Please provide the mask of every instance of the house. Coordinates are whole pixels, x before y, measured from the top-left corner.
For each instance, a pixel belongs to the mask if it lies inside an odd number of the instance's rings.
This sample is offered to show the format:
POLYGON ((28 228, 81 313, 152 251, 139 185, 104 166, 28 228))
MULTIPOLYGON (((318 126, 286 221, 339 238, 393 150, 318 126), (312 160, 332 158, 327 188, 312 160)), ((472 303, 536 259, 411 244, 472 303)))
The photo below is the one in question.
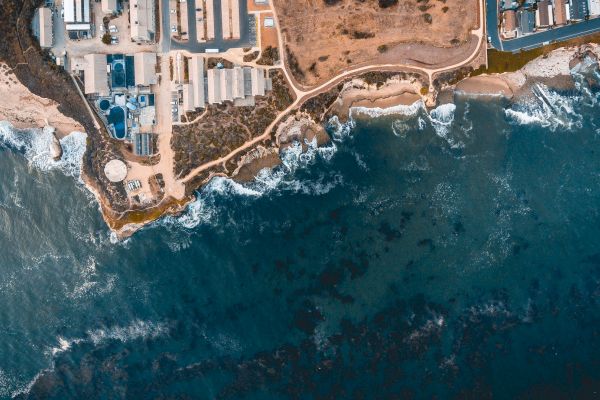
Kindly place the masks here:
POLYGON ((154 0, 130 0, 130 23, 131 39, 136 42, 154 42, 155 38, 155 17, 154 12, 155 8, 154 0))
POLYGON ((504 38, 515 38, 517 33, 517 19, 515 10, 507 10, 503 12, 502 17, 501 33, 504 38))
POLYGON ((91 95, 106 96, 110 94, 108 82, 107 63, 107 56, 103 54, 88 54, 84 56, 85 63, 84 66, 84 87, 85 94, 91 95))
POLYGON ((554 0, 554 21, 556 25, 563 25, 567 23, 569 15, 568 15, 565 3, 565 0, 554 0))
POLYGON ((101 8, 103 13, 106 14, 113 14, 117 12, 117 0, 102 0, 101 3, 101 8))
POLYGON ((600 15, 600 0, 588 0, 588 5, 589 15, 591 16, 595 16, 600 15))
POLYGON ((135 53, 134 56, 135 82, 135 86, 148 86, 157 84, 158 80, 156 72, 156 68, 157 60, 156 53, 148 52, 143 52, 141 53, 135 53))
POLYGON ((535 24, 535 14, 533 11, 525 9, 521 9, 517 11, 517 20, 519 25, 519 29, 522 35, 526 35, 534 32, 535 24))
POLYGON ((570 20, 580 21, 585 19, 587 15, 589 15, 588 9, 588 5, 587 0, 569 0, 570 20))
POLYGON ((535 14, 536 20, 536 27, 543 28, 550 27, 553 23, 554 19, 552 13, 552 7, 549 0, 542 0, 537 3, 536 16, 535 14))
POLYGON ((53 43, 53 31, 52 12, 50 8, 42 7, 37 10, 38 15, 39 27, 39 40, 41 48, 48 48, 52 47, 53 43))

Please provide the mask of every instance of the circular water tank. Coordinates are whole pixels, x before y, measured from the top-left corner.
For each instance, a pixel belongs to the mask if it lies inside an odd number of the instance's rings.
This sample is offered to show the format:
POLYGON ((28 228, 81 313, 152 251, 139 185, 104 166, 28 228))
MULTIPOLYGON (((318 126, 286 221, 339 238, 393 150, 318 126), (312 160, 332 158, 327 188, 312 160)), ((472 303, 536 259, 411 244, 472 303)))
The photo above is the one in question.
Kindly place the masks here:
POLYGON ((110 106, 110 102, 108 100, 104 99, 99 102, 99 108, 103 111, 104 111, 108 110, 110 106))
POLYGON ((121 160, 113 159, 106 164, 104 168, 105 176, 112 182, 121 182, 126 178, 127 174, 127 167, 125 163, 121 160))

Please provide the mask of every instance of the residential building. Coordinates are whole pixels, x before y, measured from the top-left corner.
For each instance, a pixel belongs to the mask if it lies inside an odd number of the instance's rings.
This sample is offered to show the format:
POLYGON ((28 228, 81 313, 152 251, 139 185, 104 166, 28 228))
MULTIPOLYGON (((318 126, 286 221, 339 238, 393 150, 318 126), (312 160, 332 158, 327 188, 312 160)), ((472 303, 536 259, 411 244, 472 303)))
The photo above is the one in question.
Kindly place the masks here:
POLYGON ((570 20, 580 21, 585 19, 589 15, 588 6, 587 0, 569 0, 570 20))
POLYGON ((153 42, 155 39, 155 29, 156 24, 155 17, 155 0, 130 0, 130 22, 131 40, 138 42, 153 42))
POLYGON ((594 16, 600 15, 600 0, 588 0, 588 5, 589 15, 594 16))
POLYGON ((519 26, 519 30, 523 36, 532 33, 535 28, 535 14, 533 11, 526 9, 519 9, 517 12, 517 19, 519 26))
POLYGON ((551 5, 549 0, 542 0, 537 3, 536 16, 536 26, 542 28, 548 27, 552 25, 554 20, 553 15, 552 5, 551 5))
POLYGON ((156 53, 148 52, 143 52, 141 53, 135 53, 134 56, 135 82, 136 86, 148 86, 157 84, 158 80, 156 72, 156 68, 157 60, 156 53))
POLYGON ((103 96, 107 96, 110 94, 108 82, 107 63, 107 56, 103 54, 88 54, 84 56, 85 63, 84 68, 84 78, 85 94, 103 96))
POLYGON ((513 10, 505 10, 502 15, 502 21, 501 32, 503 37, 508 39, 516 37, 517 31, 517 23, 516 12, 513 10))
POLYGON ((563 25, 567 23, 568 19, 568 15, 567 10, 565 4, 565 0, 554 0, 554 21, 556 25, 563 25))

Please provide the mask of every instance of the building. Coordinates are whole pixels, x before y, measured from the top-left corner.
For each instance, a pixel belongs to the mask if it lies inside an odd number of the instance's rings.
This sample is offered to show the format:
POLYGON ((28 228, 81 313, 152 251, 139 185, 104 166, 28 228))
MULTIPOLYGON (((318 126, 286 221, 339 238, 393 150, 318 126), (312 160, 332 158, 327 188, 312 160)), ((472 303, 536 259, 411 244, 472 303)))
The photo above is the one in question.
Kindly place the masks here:
POLYGON ((37 10, 38 15, 39 27, 39 37, 38 35, 40 46, 43 48, 48 48, 52 47, 53 43, 53 32, 52 13, 51 9, 46 7, 42 7, 37 10))
POLYGON ((205 89, 204 66, 204 59, 198 55, 194 55, 191 60, 189 71, 189 81, 192 87, 193 100, 193 104, 194 108, 203 108, 205 105, 205 89))
POLYGON ((600 0, 588 0, 588 5, 589 15, 591 16, 595 16, 600 15, 600 0))
POLYGON ((501 32, 503 37, 508 39, 516 37, 517 31, 517 21, 516 12, 513 10, 508 10, 503 12, 502 17, 502 21, 501 32))
POLYGON ((221 89, 220 77, 221 78, 220 70, 216 69, 210 69, 207 71, 208 85, 208 103, 213 104, 218 104, 222 103, 220 88, 221 89))
POLYGON ((68 34, 71 39, 77 39, 83 37, 91 37, 90 0, 64 0, 63 4, 64 16, 64 20, 68 34))
POLYGON ((552 5, 550 4, 549 0, 542 0, 537 3, 536 16, 536 26, 541 28, 545 28, 551 26, 554 22, 552 5))
POLYGON ((103 13, 106 14, 113 14, 117 12, 117 0, 101 0, 101 8, 103 13))
POLYGON ((156 53, 146 52, 136 53, 134 55, 135 81, 135 86, 148 86, 157 84, 158 80, 156 70, 157 60, 156 53))
POLYGON ((519 30, 521 33, 521 35, 526 35, 534 32, 535 26, 535 12, 525 9, 521 9, 517 11, 517 19, 519 26, 519 30))
POLYGON ((567 23, 568 19, 568 15, 565 3, 565 0, 554 0, 554 21, 556 25, 563 25, 567 23))
POLYGON ((91 95, 106 96, 110 94, 108 82, 107 63, 107 56, 103 54, 89 54, 84 56, 85 63, 84 68, 84 72, 85 94, 91 95))
POLYGON ((225 101, 234 101, 256 96, 264 96, 266 91, 271 89, 271 81, 265 77, 265 70, 261 68, 239 67, 235 67, 232 69, 211 69, 207 71, 208 83, 208 103, 213 104, 219 104, 225 101))
POLYGON ((584 20, 589 14, 588 9, 588 5, 587 0, 569 0, 569 13, 570 11, 569 19, 577 21, 584 20))
POLYGON ((154 0, 130 0, 130 22, 131 40, 138 42, 154 42, 155 38, 155 19, 154 6, 155 8, 154 0))
POLYGON ((235 40, 240 39, 240 11, 239 0, 222 0, 221 3, 222 27, 223 31, 223 39, 231 39, 235 40))
POLYGON ((132 133, 132 139, 133 151, 135 155, 140 156, 148 156, 152 155, 152 134, 148 133, 132 133))

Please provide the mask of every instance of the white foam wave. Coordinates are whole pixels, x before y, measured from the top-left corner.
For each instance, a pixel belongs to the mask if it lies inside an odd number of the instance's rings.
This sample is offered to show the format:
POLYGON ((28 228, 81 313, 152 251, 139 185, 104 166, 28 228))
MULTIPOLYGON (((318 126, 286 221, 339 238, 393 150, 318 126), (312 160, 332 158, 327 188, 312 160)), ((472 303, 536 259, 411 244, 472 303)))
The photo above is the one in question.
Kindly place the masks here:
POLYGON ((28 161, 29 165, 44 172, 52 170, 59 170, 66 175, 80 179, 82 158, 86 148, 86 142, 87 134, 80 132, 73 132, 59 140, 63 150, 63 155, 59 161, 55 161, 52 156, 51 149, 51 145, 54 139, 52 128, 36 129, 15 129, 8 121, 0 121, 0 142, 12 148, 22 152, 28 161))
POLYGON ((396 115, 413 116, 418 114, 420 110, 424 109, 424 104, 421 99, 409 105, 398 105, 385 108, 375 107, 371 108, 367 107, 354 107, 350 108, 349 113, 351 118, 355 115, 362 115, 374 118, 383 116, 396 115))
POLYGON ((505 114, 509 122, 520 125, 537 125, 551 130, 580 128, 582 125, 582 116, 575 111, 576 103, 581 100, 581 96, 576 96, 562 95, 542 84, 538 84, 533 87, 531 96, 512 105, 512 107, 505 110, 505 114))
POLYGON ((453 147, 462 147, 461 143, 450 136, 449 134, 451 130, 454 119, 456 109, 456 105, 452 103, 446 103, 448 104, 443 104, 435 108, 428 114, 429 120, 437 135, 445 140, 453 147))
POLYGON ((342 141, 346 138, 351 136, 352 132, 356 125, 356 124, 350 114, 347 123, 342 123, 337 116, 332 116, 327 123, 327 128, 333 140, 338 142, 342 141))

